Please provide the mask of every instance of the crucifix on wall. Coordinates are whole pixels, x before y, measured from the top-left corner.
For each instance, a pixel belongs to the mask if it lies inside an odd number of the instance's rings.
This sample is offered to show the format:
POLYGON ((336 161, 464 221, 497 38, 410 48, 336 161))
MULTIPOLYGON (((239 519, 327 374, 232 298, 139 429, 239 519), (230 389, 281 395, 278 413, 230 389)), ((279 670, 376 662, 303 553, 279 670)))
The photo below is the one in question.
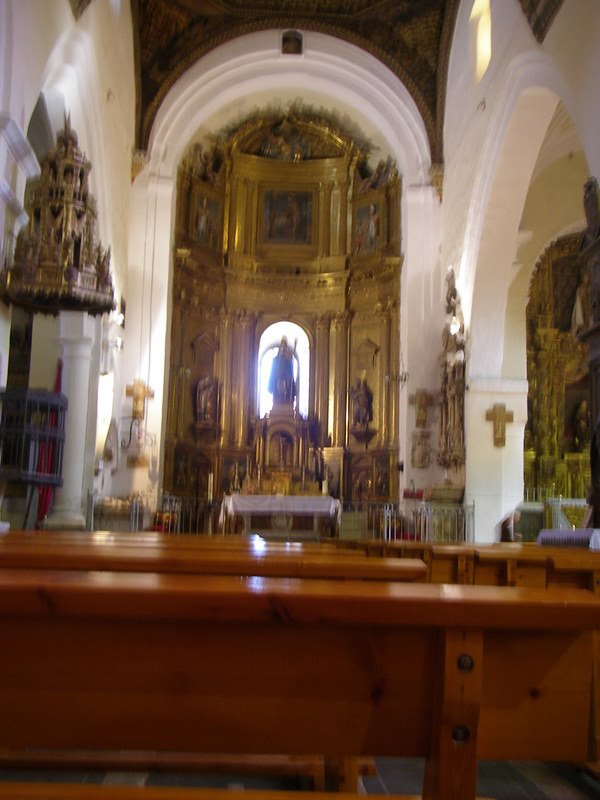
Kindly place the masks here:
POLYGON ((495 447, 504 447, 506 443, 506 422, 513 422, 514 416, 512 411, 507 411, 505 404, 499 403, 495 403, 492 408, 486 411, 486 421, 493 421, 493 443, 495 447))
POLYGON ((418 389, 414 394, 409 396, 409 403, 415 406, 416 417, 415 420, 415 426, 418 428, 427 428, 427 412, 429 407, 433 405, 434 399, 434 395, 423 389, 418 389))
POLYGON ((143 420, 145 416, 145 412, 146 398, 154 398, 154 390, 150 388, 141 380, 134 380, 132 385, 126 386, 126 397, 132 397, 132 418, 139 421, 143 420))

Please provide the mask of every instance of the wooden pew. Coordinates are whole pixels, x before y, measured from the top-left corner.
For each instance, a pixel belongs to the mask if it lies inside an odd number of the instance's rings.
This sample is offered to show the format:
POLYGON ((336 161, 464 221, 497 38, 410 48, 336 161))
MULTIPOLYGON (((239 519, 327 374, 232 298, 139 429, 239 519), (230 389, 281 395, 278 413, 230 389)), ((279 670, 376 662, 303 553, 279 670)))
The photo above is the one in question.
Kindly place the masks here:
MULTIPOLYGON (((432 800, 475 799, 477 758, 585 761, 588 749, 592 630, 600 624, 600 599, 589 591, 248 577, 5 569, 0 571, 0 641, 11 643, 0 656, 0 747, 5 751, 134 750, 185 753, 309 754, 316 751, 338 758, 361 756, 424 756, 427 760, 423 796, 432 800)), ((0 798, 26 800, 114 798, 115 788, 0 784, 0 798)), ((119 787, 118 798, 166 800, 175 796, 172 789, 144 790, 119 787)), ((214 790, 182 790, 181 799, 210 800, 214 790)), ((248 800, 282 800, 268 792, 247 792, 248 800)), ((299 800, 324 800, 328 796, 309 793, 299 800)))
POLYGON ((426 565, 418 559, 369 558, 359 553, 344 558, 335 550, 320 551, 315 547, 298 549, 267 543, 259 548, 240 545, 221 547, 198 543, 198 537, 188 537, 185 542, 168 538, 144 540, 79 535, 75 537, 47 533, 43 535, 21 536, 14 534, 0 537, 0 569, 32 567, 43 569, 101 570, 164 573, 224 574, 290 577, 406 581, 421 580, 426 577, 426 565))

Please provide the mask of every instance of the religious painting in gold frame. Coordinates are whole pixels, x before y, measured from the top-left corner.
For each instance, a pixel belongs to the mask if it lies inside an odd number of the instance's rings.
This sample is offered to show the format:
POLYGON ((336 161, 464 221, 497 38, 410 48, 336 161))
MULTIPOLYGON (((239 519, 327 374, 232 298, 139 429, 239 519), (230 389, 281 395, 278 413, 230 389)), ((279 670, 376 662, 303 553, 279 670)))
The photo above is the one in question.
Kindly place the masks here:
POLYGON ((259 196, 259 228, 258 235, 260 246, 268 252, 293 248, 293 251, 303 255, 310 255, 314 247, 315 237, 316 197, 313 189, 282 189, 280 184, 276 187, 263 187, 259 196))
POLYGON ((192 226, 191 237, 200 245, 213 250, 219 250, 222 238, 222 205, 219 199, 214 198, 204 191, 196 191, 193 205, 192 226))
POLYGON ((355 207, 353 230, 353 255, 358 256, 368 255, 379 249, 382 245, 381 237, 382 223, 381 216, 382 208, 382 204, 379 199, 373 199, 368 202, 361 203, 355 207))

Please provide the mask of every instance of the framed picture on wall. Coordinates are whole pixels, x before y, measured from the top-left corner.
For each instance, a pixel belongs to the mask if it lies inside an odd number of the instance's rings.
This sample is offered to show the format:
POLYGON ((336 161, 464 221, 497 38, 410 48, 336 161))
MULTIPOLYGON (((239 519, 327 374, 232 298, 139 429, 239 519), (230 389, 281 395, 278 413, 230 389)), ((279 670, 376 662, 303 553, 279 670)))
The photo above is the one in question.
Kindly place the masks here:
POLYGON ((202 192, 196 192, 194 206, 194 211, 192 217, 192 229, 191 234, 193 239, 199 244, 214 250, 218 250, 220 246, 222 226, 222 218, 221 203, 217 200, 202 192))
POLYGON ((381 204, 378 200, 376 200, 357 206, 355 210, 353 237, 353 255, 358 256, 371 253, 380 248, 381 244, 380 230, 381 226, 380 218, 381 214, 381 204))
POLYGON ((304 191, 269 189, 263 191, 261 201, 261 227, 260 236, 262 245, 280 245, 287 246, 294 245, 307 246, 313 244, 314 224, 313 218, 314 210, 314 200, 312 191, 304 191))

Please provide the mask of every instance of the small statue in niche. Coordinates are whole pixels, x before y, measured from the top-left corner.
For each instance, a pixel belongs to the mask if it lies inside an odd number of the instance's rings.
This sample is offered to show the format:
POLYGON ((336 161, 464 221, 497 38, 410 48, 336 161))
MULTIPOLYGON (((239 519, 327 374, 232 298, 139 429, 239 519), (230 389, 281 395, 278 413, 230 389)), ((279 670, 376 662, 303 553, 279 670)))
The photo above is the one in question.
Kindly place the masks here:
POLYGON ((589 324, 589 271, 585 268, 580 282, 577 288, 571 318, 571 326, 570 331, 572 335, 576 337, 580 332, 588 328, 589 324))
POLYGON ((353 403, 353 425, 356 427, 368 427, 369 423, 373 420, 373 393, 368 384, 364 374, 362 378, 358 378, 354 387, 351 388, 350 393, 353 403))
POLYGON ((370 170, 368 165, 361 165, 363 172, 361 176, 361 180, 357 188, 357 195, 365 193, 371 189, 376 189, 386 185, 394 174, 395 170, 395 162, 390 156, 385 160, 381 159, 376 166, 374 170, 370 170))
POLYGON ((583 201, 587 227, 584 232, 581 245, 581 249, 595 241, 600 235, 600 204, 598 188, 598 180, 594 177, 590 177, 584 185, 584 197, 583 201))
POLYGON ((296 397, 296 384, 294 378, 294 370, 295 346, 293 352, 288 345, 287 337, 283 336, 281 339, 277 355, 273 358, 268 387, 268 391, 272 394, 274 403, 285 403, 291 405, 296 397))
POLYGON ((430 431, 423 430, 413 431, 412 437, 411 456, 411 467, 419 469, 424 469, 430 466, 431 456, 430 431))
MULTIPOLYGON (((580 251, 584 250, 600 238, 600 202, 598 188, 598 180, 594 177, 590 177, 584 185, 584 197, 583 202, 587 226, 580 241, 580 251)), ((600 321, 600 255, 597 254, 588 261, 587 268, 589 273, 588 308, 591 312, 592 322, 596 323, 600 321)))
POLYGON ((589 430, 589 413, 588 402, 585 400, 581 400, 577 407, 573 416, 573 421, 574 447, 577 452, 583 452, 589 444, 590 437, 589 430))

